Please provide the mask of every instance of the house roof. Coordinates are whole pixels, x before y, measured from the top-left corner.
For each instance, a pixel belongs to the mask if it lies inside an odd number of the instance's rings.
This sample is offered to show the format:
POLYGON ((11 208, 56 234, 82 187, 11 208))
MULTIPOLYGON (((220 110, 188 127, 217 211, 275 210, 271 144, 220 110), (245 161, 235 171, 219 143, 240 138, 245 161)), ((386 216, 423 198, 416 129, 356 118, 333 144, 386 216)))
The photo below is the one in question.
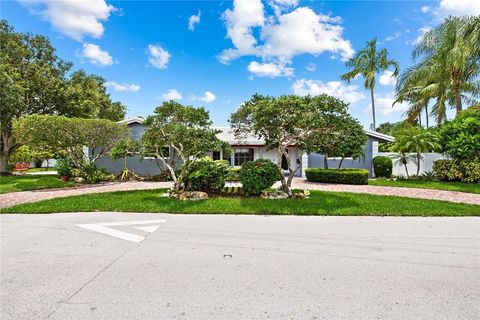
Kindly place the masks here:
POLYGON ((145 120, 143 117, 137 116, 135 117, 118 121, 118 123, 126 123, 128 125, 134 123, 138 123, 143 124, 145 120))
MULTIPOLYGON (((258 138, 252 135, 247 136, 245 139, 240 140, 236 138, 231 128, 229 127, 215 127, 213 128, 221 131, 217 136, 220 140, 224 141, 232 145, 237 145, 260 146, 264 144, 264 140, 258 138)), ((368 130, 365 130, 366 135, 380 141, 389 142, 394 142, 395 138, 391 136, 377 132, 368 130)), ((138 123, 143 124, 145 120, 143 117, 138 116, 120 121, 118 123, 125 123, 128 125, 134 123, 138 123)))

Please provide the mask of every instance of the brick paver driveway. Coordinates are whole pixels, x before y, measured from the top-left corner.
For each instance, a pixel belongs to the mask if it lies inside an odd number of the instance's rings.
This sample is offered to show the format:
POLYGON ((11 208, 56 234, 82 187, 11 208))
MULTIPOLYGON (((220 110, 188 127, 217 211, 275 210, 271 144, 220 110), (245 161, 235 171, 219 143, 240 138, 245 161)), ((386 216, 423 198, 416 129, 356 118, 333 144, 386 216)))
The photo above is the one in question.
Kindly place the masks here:
MULTIPOLYGON (((452 202, 473 204, 480 205, 480 195, 476 194, 450 191, 427 189, 411 188, 386 187, 380 186, 328 184, 316 183, 309 182, 302 178, 295 178, 292 183, 293 188, 325 191, 344 192, 363 193, 377 195, 399 196, 413 198, 443 200, 452 202)), ((69 196, 104 192, 123 191, 148 189, 169 188, 172 184, 169 182, 133 182, 114 183, 101 185, 85 186, 74 188, 28 191, 10 193, 0 195, 0 208, 5 208, 19 204, 69 196)))
POLYGON ((56 189, 50 189, 27 191, 18 192, 3 194, 0 195, 0 208, 4 208, 24 203, 35 202, 49 199, 86 194, 107 192, 149 189, 168 188, 172 185, 170 182, 145 182, 131 181, 129 182, 120 182, 96 185, 87 185, 79 187, 56 189))

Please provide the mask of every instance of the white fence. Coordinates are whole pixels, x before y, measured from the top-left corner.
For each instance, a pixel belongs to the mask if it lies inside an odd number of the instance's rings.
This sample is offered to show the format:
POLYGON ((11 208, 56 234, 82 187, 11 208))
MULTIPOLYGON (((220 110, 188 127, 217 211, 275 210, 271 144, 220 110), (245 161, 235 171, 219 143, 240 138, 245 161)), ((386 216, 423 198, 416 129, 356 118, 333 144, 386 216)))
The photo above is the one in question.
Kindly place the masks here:
MULTIPOLYGON (((436 153, 422 153, 422 159, 420 163, 420 174, 433 170, 433 165, 434 161, 444 159, 448 159, 447 155, 436 153)), ((373 156, 387 156, 392 158, 393 162, 393 175, 398 176, 406 176, 405 166, 395 158, 396 153, 379 152, 373 156)), ((417 166, 416 160, 413 156, 413 153, 412 156, 409 160, 407 166, 409 175, 416 174, 417 166)))

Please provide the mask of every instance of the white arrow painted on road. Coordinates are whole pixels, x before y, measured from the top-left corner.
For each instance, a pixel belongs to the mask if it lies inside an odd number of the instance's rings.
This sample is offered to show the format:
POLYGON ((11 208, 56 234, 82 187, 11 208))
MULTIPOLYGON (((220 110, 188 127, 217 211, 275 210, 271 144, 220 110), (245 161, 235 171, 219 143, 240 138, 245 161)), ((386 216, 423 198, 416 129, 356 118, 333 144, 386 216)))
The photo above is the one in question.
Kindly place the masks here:
POLYGON ((146 226, 140 227, 133 227, 136 229, 147 232, 151 233, 157 230, 161 226, 157 223, 163 224, 168 220, 162 219, 156 220, 131 221, 113 222, 100 223, 88 224, 78 224, 77 226, 85 229, 97 232, 121 239, 137 243, 142 241, 146 238, 139 235, 117 230, 110 227, 119 226, 129 226, 140 225, 157 224, 155 225, 146 226))

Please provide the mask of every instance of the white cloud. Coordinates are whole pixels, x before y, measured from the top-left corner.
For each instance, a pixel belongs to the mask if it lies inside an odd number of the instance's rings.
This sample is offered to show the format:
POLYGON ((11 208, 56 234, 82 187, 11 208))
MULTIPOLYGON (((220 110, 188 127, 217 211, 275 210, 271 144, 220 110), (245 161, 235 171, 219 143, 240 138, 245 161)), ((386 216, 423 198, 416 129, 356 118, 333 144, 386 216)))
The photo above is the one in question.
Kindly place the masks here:
POLYGON ((167 68, 167 65, 170 59, 171 55, 168 51, 164 50, 162 47, 150 44, 148 47, 149 59, 150 64, 159 69, 163 69, 167 68))
POLYGON ((213 102, 216 98, 215 94, 209 91, 205 91, 204 95, 202 97, 194 98, 204 102, 209 103, 213 102))
MULTIPOLYGON (((275 11, 275 16, 265 16, 265 8, 260 0, 251 0, 247 1, 235 0, 233 10, 228 9, 224 12, 223 17, 227 30, 227 36, 233 42, 233 48, 224 50, 219 56, 221 63, 227 63, 242 56, 254 56, 262 58, 262 64, 272 64, 287 66, 291 63, 294 56, 304 54, 317 55, 326 52, 332 53, 344 60, 351 58, 354 53, 351 43, 343 38, 343 27, 339 26, 340 18, 322 14, 318 14, 308 7, 299 7, 289 12, 284 13, 275 11)), ((285 1, 270 2, 270 5, 294 6, 298 5, 298 1, 285 1)))
POLYGON ((384 41, 387 42, 397 39, 401 36, 401 32, 399 31, 395 32, 394 34, 387 37, 386 37, 384 41))
POLYGON ((393 76, 393 72, 389 70, 385 70, 381 76, 380 75, 379 81, 380 85, 384 86, 388 86, 395 85, 397 80, 395 76, 393 76))
POLYGON ((163 100, 167 101, 172 100, 180 100, 183 98, 181 94, 178 90, 174 89, 169 89, 168 92, 163 94, 162 96, 163 100))
POLYGON ((271 62, 269 63, 259 63, 256 61, 252 61, 248 66, 248 71, 260 77, 265 77, 265 76, 269 77, 288 76, 292 76, 294 69, 290 67, 286 67, 285 64, 271 62))
POLYGON ((327 94, 335 97, 349 103, 355 103, 362 100, 366 98, 364 94, 358 90, 358 86, 354 85, 345 85, 339 81, 332 81, 325 83, 319 80, 313 80, 301 79, 293 82, 292 89, 294 94, 303 96, 308 95, 314 95, 327 94))
MULTIPOLYGON (((405 102, 393 104, 395 100, 395 95, 392 91, 391 93, 377 95, 375 98, 375 103, 376 111, 383 115, 388 115, 394 112, 402 112, 407 110, 409 106, 405 102)), ((371 102, 368 107, 363 110, 367 113, 371 112, 371 102)))
POLYGON ((107 4, 105 0, 83 0, 79 1, 73 0, 57 0, 53 1, 41 0, 20 0, 32 13, 40 15, 44 19, 50 22, 54 29, 76 40, 80 41, 85 36, 90 36, 94 38, 98 38, 102 36, 104 32, 104 27, 102 23, 109 19, 110 14, 117 9, 111 5, 107 4))
POLYGON ((420 10, 422 11, 420 12, 427 13, 431 12, 431 7, 429 6, 422 6, 420 10))
POLYGON ((480 1, 476 0, 441 0, 438 8, 436 8, 435 13, 438 16, 443 17, 451 15, 456 16, 473 15, 471 16, 480 15, 480 1))
POLYGON ((199 10, 197 14, 198 15, 193 15, 189 17, 188 24, 188 28, 190 31, 194 31, 195 27, 195 25, 200 23, 201 15, 201 11, 199 10))
POLYGON ((94 44, 84 43, 81 52, 77 52, 77 56, 87 59, 91 64, 96 65, 101 67, 105 66, 109 66, 113 64, 113 59, 111 55, 106 51, 102 50, 99 46, 94 44))
POLYGON ((310 63, 304 68, 308 71, 311 71, 312 72, 316 70, 316 65, 314 63, 310 63))
POLYGON ((120 83, 118 83, 114 81, 109 81, 105 83, 105 86, 111 88, 115 91, 135 92, 137 92, 140 90, 140 86, 136 84, 120 83))

